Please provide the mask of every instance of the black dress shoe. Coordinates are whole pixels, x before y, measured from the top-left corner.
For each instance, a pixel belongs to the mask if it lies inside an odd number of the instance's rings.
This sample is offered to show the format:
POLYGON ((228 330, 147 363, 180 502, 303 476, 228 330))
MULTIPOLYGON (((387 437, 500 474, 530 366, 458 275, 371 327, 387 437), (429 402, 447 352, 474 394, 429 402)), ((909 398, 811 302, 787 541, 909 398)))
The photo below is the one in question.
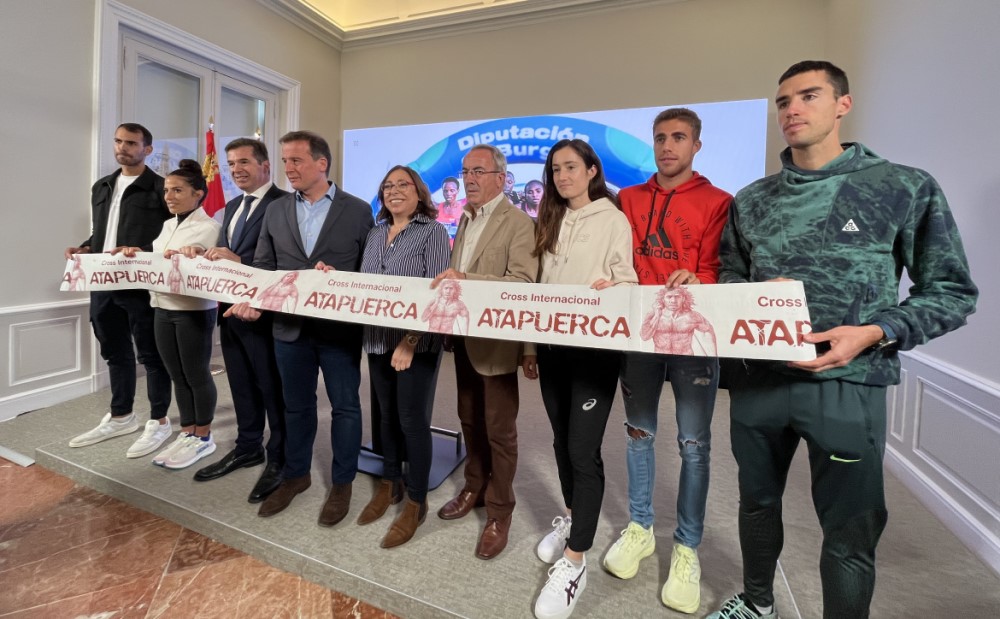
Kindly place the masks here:
POLYGON ((248 500, 249 503, 260 503, 279 487, 283 479, 281 473, 283 468, 283 464, 271 461, 267 463, 265 468, 250 494, 248 500))
POLYGON ((265 462, 265 453, 263 449, 247 454, 240 454, 234 449, 227 454, 219 461, 200 469, 195 473, 194 478, 197 481, 208 481, 222 477, 240 468, 255 466, 265 462))

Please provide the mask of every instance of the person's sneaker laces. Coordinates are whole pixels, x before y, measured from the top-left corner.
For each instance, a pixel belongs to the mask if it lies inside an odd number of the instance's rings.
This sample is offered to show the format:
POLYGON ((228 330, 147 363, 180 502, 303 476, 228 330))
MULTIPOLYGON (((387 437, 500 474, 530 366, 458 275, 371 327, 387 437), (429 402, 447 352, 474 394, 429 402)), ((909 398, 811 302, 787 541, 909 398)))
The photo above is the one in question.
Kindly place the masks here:
POLYGON ((655 539, 653 528, 646 529, 637 523, 630 522, 619 538, 605 556, 603 564, 607 571, 621 579, 629 579, 635 576, 638 570, 641 560, 652 555, 655 550, 655 539))
POLYGON ((778 619, 777 613, 773 608, 771 613, 761 614, 750 604, 745 600, 742 592, 726 600, 721 609, 707 616, 705 619, 778 619))
POLYGON ((139 427, 138 421, 133 413, 117 419, 113 418, 111 414, 107 413, 95 428, 77 436, 69 441, 69 447, 82 447, 92 445, 105 440, 137 431, 139 427))
POLYGON ((180 447, 184 442, 184 439, 189 435, 181 431, 172 442, 152 459, 152 464, 163 467, 166 459, 170 457, 174 451, 180 447))
POLYGON ((678 611, 690 614, 696 612, 700 606, 700 578, 701 574, 699 558, 696 550, 676 542, 673 547, 670 572, 668 578, 661 591, 661 601, 668 607, 678 611))
POLYGON ((548 571, 548 579, 534 605, 534 614, 537 619, 567 619, 572 613, 579 597, 586 587, 587 581, 587 570, 585 557, 581 567, 577 568, 567 559, 563 557, 556 562, 548 571))
POLYGON ((202 458, 214 453, 216 446, 211 435, 204 438, 192 434, 188 434, 183 441, 164 461, 163 466, 170 469, 183 469, 193 464, 202 458))
POLYGON ((160 424, 158 420, 150 420, 146 422, 142 435, 129 448, 126 454, 128 458, 135 458, 147 455, 159 448, 172 434, 172 428, 169 419, 166 419, 166 423, 160 424))
POLYGON ((569 537, 572 523, 571 517, 556 517, 552 522, 553 530, 542 539, 537 546, 536 551, 537 556, 544 562, 553 564, 563 555, 568 537, 569 537))

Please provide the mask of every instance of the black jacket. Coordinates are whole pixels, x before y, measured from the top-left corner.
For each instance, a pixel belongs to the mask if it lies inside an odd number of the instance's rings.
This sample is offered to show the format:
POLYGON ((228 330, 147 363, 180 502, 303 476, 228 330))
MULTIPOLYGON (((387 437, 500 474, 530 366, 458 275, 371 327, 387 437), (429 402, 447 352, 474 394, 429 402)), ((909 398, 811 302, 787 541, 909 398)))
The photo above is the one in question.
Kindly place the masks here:
MULTIPOLYGON (((140 247, 145 251, 151 251, 153 241, 159 234, 163 226, 163 222, 172 216, 167 207, 163 197, 164 179, 147 167, 125 191, 121 201, 116 244, 140 247)), ((99 253, 103 251, 111 203, 118 177, 121 173, 120 169, 97 181, 92 188, 92 236, 80 244, 81 247, 89 247, 93 253, 99 253)))

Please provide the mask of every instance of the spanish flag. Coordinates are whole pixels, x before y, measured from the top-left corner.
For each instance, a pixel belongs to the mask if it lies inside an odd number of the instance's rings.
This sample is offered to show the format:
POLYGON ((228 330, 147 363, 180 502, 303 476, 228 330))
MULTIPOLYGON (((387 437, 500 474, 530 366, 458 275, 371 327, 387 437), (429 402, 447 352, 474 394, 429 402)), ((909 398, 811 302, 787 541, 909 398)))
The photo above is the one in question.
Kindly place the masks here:
POLYGON ((208 192, 203 202, 203 207, 206 213, 211 217, 218 211, 225 207, 225 198, 221 179, 219 172, 213 129, 211 122, 206 134, 206 155, 203 167, 203 173, 206 179, 208 192))

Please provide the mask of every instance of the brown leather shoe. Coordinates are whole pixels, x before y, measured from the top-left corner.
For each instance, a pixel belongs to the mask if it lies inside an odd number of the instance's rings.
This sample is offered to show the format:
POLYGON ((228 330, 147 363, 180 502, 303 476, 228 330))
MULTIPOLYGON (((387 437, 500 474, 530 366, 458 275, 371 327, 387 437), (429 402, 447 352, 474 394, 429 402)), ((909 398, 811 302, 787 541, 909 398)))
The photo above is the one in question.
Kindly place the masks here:
POLYGON ((338 484, 334 483, 332 488, 319 516, 318 523, 320 526, 331 527, 339 523, 346 516, 349 511, 352 493, 352 483, 338 484))
POLYGON ((465 516, 475 507, 481 507, 485 505, 483 496, 468 489, 464 488, 458 495, 444 505, 438 512, 439 519, 452 520, 461 518, 465 516))
POLYGON ((357 524, 362 525, 370 524, 383 516, 391 504, 396 504, 403 500, 404 489, 403 488, 402 480, 390 480, 382 479, 374 494, 357 519, 357 524))
POLYGON ((306 475, 294 478, 287 479, 281 482, 277 489, 275 490, 262 502, 258 511, 258 515, 262 517, 270 517, 282 511, 290 505, 295 496, 309 488, 311 484, 311 476, 307 473, 306 475))
POLYGON ((381 548, 391 548, 402 545, 412 538, 416 530, 425 520, 427 509, 427 504, 426 500, 419 504, 407 497, 402 510, 396 518, 381 543, 381 548))
POLYGON ((509 530, 512 518, 508 515, 506 518, 500 519, 492 518, 488 519, 487 523, 480 537, 476 550, 476 556, 483 559, 490 559, 498 555, 507 546, 509 530))

